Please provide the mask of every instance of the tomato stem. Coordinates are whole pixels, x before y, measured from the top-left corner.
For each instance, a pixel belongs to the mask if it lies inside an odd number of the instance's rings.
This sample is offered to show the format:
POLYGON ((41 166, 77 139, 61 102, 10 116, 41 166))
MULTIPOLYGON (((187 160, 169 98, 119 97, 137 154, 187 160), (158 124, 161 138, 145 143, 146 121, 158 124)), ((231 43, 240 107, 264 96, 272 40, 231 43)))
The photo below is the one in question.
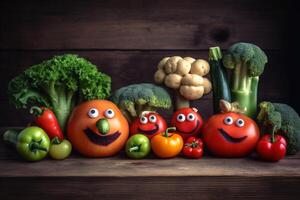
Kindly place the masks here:
POLYGON ((194 148, 197 148, 199 146, 198 142, 194 141, 191 143, 189 143, 184 146, 186 146, 194 148))
POLYGON ((53 138, 51 143, 54 144, 60 144, 61 142, 61 140, 56 136, 53 138))
POLYGON ((129 152, 131 152, 136 151, 134 152, 139 151, 140 147, 138 144, 137 146, 133 146, 129 148, 129 152))
POLYGON ((169 132, 171 132, 176 131, 176 127, 168 127, 164 133, 163 136, 165 137, 169 137, 169 132))

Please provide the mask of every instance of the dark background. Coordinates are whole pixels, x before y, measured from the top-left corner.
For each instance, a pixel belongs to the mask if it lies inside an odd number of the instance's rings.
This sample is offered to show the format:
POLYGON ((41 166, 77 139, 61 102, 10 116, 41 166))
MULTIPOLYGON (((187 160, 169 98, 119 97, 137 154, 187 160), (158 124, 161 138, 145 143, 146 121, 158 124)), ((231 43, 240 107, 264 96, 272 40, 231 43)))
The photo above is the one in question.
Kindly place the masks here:
MULTIPOLYGON (((0 106, 1 114, 0 126, 22 126, 30 120, 27 111, 16 110, 7 100, 7 87, 8 81, 28 67, 52 56, 67 53, 74 53, 86 58, 98 66, 100 70, 111 76, 113 81, 113 90, 131 83, 152 82, 157 63, 162 57, 176 55, 208 59, 208 47, 218 45, 224 50, 234 43, 241 41, 254 43, 262 47, 268 56, 269 61, 260 82, 259 100, 268 100, 276 102, 284 102, 290 104, 299 112, 299 86, 297 45, 299 44, 297 13, 294 2, 290 1, 270 0, 226 0, 222 1, 210 0, 182 0, 146 1, 136 0, 126 1, 122 0, 102 1, 91 0, 87 1, 1 1, 0 14, 0 106)), ((211 94, 193 103, 198 108, 205 118, 212 114, 211 94)))

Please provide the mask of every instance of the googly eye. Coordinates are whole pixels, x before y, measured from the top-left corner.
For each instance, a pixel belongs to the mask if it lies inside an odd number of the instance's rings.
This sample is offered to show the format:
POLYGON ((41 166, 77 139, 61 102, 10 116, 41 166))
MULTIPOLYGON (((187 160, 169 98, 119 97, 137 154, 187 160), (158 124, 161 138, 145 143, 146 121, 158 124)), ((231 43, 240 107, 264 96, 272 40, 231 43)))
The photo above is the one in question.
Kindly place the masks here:
POLYGON ((179 114, 177 117, 177 121, 180 122, 184 122, 185 120, 185 115, 183 114, 179 114))
POLYGON ((236 121, 236 125, 239 127, 243 127, 244 125, 244 120, 243 119, 239 119, 236 121))
POLYGON ((157 120, 156 116, 154 115, 150 115, 149 120, 150 122, 155 123, 157 120))
POLYGON ((104 113, 105 117, 110 119, 114 117, 115 115, 114 111, 111 109, 107 109, 104 113))
POLYGON ((189 113, 187 116, 187 120, 190 121, 194 121, 195 119, 195 115, 193 113, 189 113))
POLYGON ((140 117, 140 123, 145 124, 149 123, 148 122, 148 120, 145 116, 141 116, 143 117, 140 117))
POLYGON ((226 125, 230 125, 234 122, 233 121, 232 117, 228 117, 230 116, 226 117, 224 120, 224 122, 226 125))
POLYGON ((97 118, 99 114, 99 111, 95 108, 91 108, 88 112, 88 116, 91 118, 97 118))

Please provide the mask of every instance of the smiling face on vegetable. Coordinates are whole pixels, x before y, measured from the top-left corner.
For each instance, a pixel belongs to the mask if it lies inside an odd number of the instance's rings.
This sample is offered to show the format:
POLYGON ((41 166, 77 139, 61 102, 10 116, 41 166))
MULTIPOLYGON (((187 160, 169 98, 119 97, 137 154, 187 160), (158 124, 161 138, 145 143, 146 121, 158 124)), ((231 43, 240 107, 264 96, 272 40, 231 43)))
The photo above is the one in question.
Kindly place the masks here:
POLYGON ((256 124, 253 120, 248 117, 244 115, 232 112, 227 112, 229 113, 224 113, 215 115, 210 118, 205 125, 203 129, 203 140, 205 144, 209 151, 215 155, 223 157, 241 157, 247 155, 253 151, 259 139, 259 130, 256 124))
POLYGON ((113 155, 119 152, 123 147, 128 137, 129 129, 128 124, 125 118, 120 111, 116 105, 109 101, 103 100, 93 100, 81 104, 74 109, 72 114, 69 120, 67 134, 68 132, 68 138, 71 142, 73 146, 77 151, 86 156, 93 157, 104 157, 113 155))
POLYGON ((171 122, 171 126, 177 127, 176 128, 177 132, 182 136, 184 140, 191 136, 197 136, 200 132, 201 126, 202 128, 203 122, 202 117, 197 113, 197 109, 193 108, 183 108, 178 110, 173 114, 171 122))
POLYGON ((141 116, 136 118, 134 122, 131 124, 130 129, 130 133, 131 135, 138 134, 143 134, 149 138, 150 139, 155 135, 161 133, 165 131, 167 127, 167 123, 166 122, 158 113, 152 112, 146 112, 141 114, 141 116))

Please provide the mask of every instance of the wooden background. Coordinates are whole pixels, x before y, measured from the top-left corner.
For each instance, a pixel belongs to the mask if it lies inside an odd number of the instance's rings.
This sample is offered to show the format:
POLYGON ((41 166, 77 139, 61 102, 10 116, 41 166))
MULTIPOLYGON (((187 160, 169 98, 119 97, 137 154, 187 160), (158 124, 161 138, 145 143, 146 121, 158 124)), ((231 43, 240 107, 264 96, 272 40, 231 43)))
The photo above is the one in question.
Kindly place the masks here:
MULTIPOLYGON (((0 12, 0 106, 1 114, 0 126, 22 126, 30 120, 27 111, 15 110, 14 106, 8 104, 7 95, 7 85, 9 80, 28 67, 52 56, 67 53, 74 53, 86 58, 98 66, 100 70, 111 76, 113 81, 113 90, 131 83, 152 82, 156 65, 161 58, 174 55, 187 56, 207 59, 208 47, 218 45, 225 49, 233 43, 240 41, 252 42, 262 47, 266 52, 269 58, 269 62, 261 79, 259 99, 289 103, 299 111, 299 99, 296 94, 297 88, 296 63, 296 55, 287 51, 295 47, 295 41, 296 35, 293 28, 295 17, 290 15, 292 8, 291 1, 269 0, 262 1, 258 0, 225 0, 221 1, 211 0, 170 0, 159 1, 155 0, 147 1, 138 0, 84 1, 20 1, 11 0, 1 1, 0 12)), ((211 94, 193 103, 206 118, 212 113, 211 94)))

